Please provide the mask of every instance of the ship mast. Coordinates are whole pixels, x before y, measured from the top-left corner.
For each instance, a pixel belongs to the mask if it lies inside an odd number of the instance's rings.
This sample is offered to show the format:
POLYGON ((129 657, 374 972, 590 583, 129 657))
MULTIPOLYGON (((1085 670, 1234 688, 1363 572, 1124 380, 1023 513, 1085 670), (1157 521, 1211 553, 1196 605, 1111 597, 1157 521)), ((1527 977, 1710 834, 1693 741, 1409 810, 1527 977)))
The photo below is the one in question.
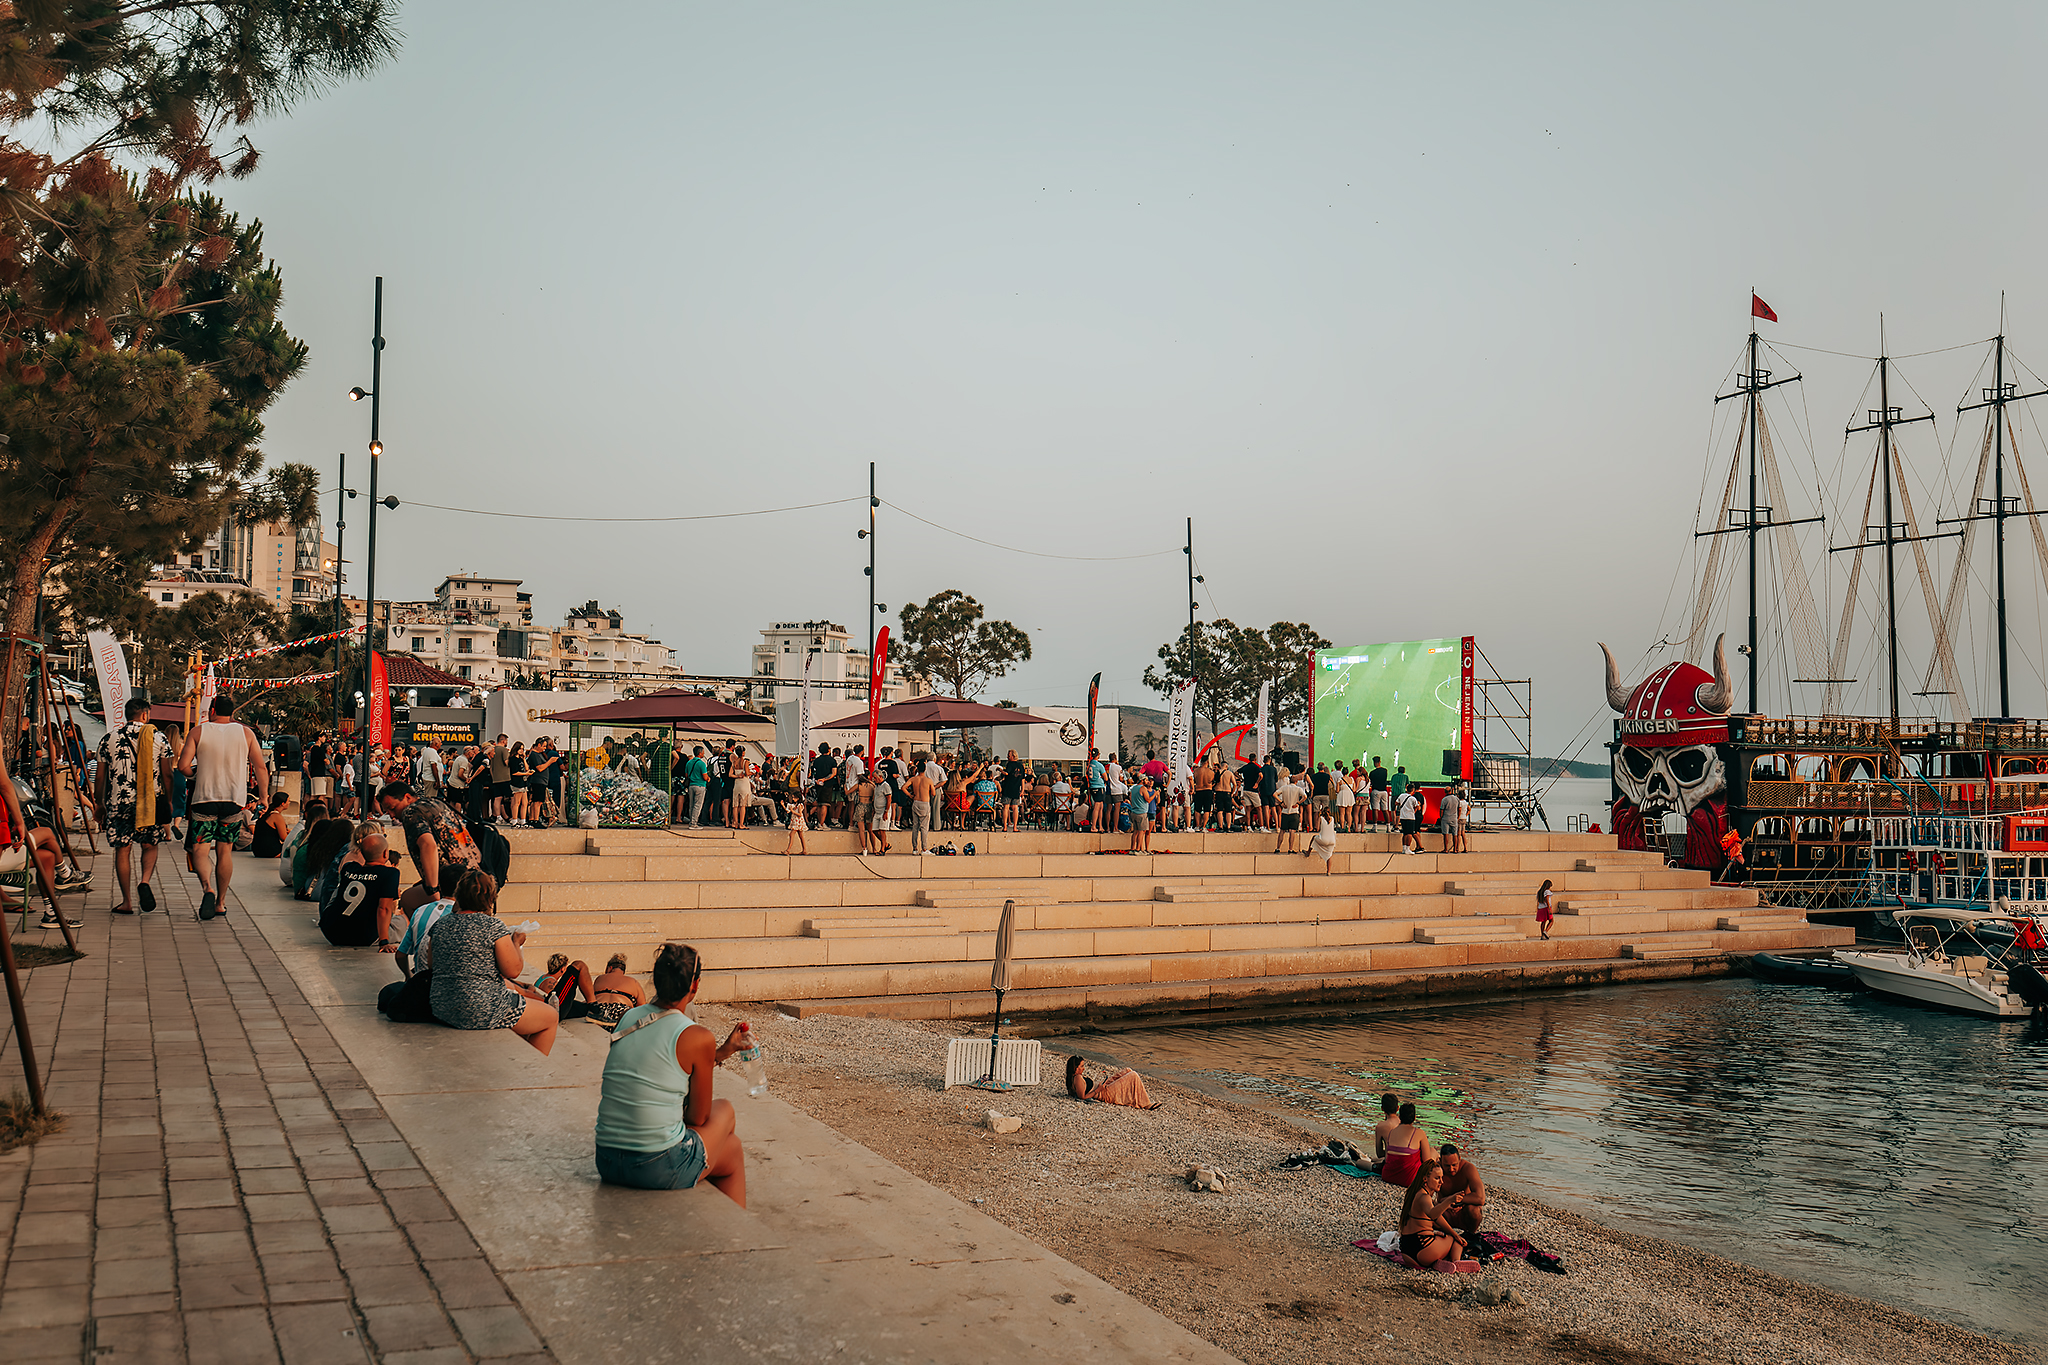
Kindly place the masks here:
POLYGON ((1800 374, 1776 380, 1759 363, 1759 335, 1752 320, 1747 346, 1748 371, 1738 376, 1735 391, 1715 398, 1716 403, 1738 397, 1745 397, 1748 444, 1748 507, 1729 509, 1730 526, 1695 533, 1697 538, 1739 532, 1746 536, 1748 556, 1748 640, 1745 652, 1748 664, 1748 713, 1759 714, 1758 534, 1777 527, 1823 520, 1820 516, 1773 522, 1774 508, 1758 505, 1759 396, 1768 389, 1801 381, 1800 374))
POLYGON ((2006 592, 2005 521, 2011 517, 2030 515, 2018 511, 2020 498, 2007 498, 2003 491, 2003 437, 2006 428, 2005 405, 2048 394, 2048 389, 2026 394, 2016 393, 2018 385, 2004 380, 2004 302, 2001 296, 2000 334, 1995 338, 1994 387, 1983 390, 1984 402, 1958 406, 1958 413, 1987 408, 1993 409, 1994 497, 1978 500, 1971 516, 1957 520, 1991 520, 1995 522, 1996 604, 2000 717, 2012 717, 2009 686, 2007 603, 2006 592))
POLYGON ((1895 552, 1898 545, 1959 535, 1955 532, 1920 536, 1906 535, 1907 524, 1893 521, 1893 447, 1891 434, 1893 427, 1934 420, 1932 413, 1910 419, 1902 418, 1902 409, 1889 404, 1888 383, 1889 358, 1884 349, 1882 317, 1880 354, 1878 363, 1881 408, 1869 412, 1870 422, 1846 428, 1845 436, 1874 430, 1880 433, 1877 459, 1882 478, 1882 510, 1885 520, 1880 527, 1866 527, 1866 533, 1879 532, 1879 538, 1848 546, 1830 547, 1830 553, 1883 546, 1885 561, 1890 720, 1895 730, 1899 722, 1899 695, 1895 552))

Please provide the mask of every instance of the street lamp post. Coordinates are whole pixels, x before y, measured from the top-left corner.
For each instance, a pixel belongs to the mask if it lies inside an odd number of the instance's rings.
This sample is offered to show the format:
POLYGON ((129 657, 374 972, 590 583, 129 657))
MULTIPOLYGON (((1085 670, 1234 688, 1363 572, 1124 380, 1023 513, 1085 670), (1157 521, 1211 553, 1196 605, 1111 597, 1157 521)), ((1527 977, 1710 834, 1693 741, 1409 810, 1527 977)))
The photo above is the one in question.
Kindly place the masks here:
MULTIPOLYGON (((369 453, 371 469, 369 485, 370 499, 366 579, 364 691, 371 691, 371 658, 375 643, 376 596, 375 587, 378 487, 382 448, 379 432, 381 389, 381 354, 385 344, 381 327, 383 282, 380 276, 375 278, 372 350, 372 385, 367 395, 359 388, 351 389, 350 398, 355 402, 367 396, 371 404, 369 453)), ((358 731, 363 734, 363 761, 358 777, 358 808, 366 817, 369 810, 370 788, 369 768, 370 738, 367 734, 367 706, 360 706, 358 731)))

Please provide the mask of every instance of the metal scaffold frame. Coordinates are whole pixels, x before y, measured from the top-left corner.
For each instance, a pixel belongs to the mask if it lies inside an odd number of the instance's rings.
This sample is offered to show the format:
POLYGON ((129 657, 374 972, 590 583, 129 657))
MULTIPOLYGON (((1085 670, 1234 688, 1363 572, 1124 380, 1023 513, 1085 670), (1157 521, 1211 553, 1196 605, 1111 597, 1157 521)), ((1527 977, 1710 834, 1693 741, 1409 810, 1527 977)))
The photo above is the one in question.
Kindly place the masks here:
POLYGON ((1525 828, 1538 812, 1531 789, 1533 776, 1533 680, 1502 678, 1477 643, 1474 651, 1490 676, 1473 676, 1473 779, 1470 793, 1474 814, 1471 824, 1505 824, 1525 828), (1486 766, 1489 761, 1512 764, 1513 790, 1504 790, 1498 778, 1508 770, 1486 766))

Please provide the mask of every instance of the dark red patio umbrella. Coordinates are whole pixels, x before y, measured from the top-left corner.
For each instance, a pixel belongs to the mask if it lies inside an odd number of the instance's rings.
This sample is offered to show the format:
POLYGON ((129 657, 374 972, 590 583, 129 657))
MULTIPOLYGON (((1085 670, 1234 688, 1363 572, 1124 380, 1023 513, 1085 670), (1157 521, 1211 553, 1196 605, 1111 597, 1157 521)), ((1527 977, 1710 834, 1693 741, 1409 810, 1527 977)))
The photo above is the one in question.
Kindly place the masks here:
MULTIPOLYGON (((936 732, 942 730, 976 727, 1027 724, 1056 724, 1060 722, 1010 708, 994 707, 958 698, 924 696, 881 707, 876 724, 878 729, 936 732)), ((822 728, 844 728, 865 727, 869 718, 865 709, 822 728)))
POLYGON ((728 704, 713 697, 669 687, 632 698, 552 714, 547 719, 552 722, 623 726, 638 724, 673 724, 680 730, 693 733, 726 734, 737 733, 716 722, 727 720, 761 723, 771 719, 728 704))

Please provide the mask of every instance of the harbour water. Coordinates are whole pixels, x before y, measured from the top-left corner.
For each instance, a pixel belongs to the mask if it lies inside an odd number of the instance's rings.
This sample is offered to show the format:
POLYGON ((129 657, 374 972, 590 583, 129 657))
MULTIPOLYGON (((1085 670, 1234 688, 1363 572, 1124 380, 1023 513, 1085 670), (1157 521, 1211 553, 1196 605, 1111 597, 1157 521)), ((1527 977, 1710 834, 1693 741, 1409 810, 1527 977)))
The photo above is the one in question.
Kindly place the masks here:
MULTIPOLYGON (((1552 829, 1563 832, 1567 827, 1567 817, 1581 815, 1607 832, 1612 832, 1611 815, 1607 804, 1613 790, 1609 778, 1558 777, 1539 785, 1536 794, 1552 829)), ((1539 820, 1535 828, 1544 828, 1539 820)))
POLYGON ((1666 1237, 1787 1275, 2034 1345, 2048 1345, 2048 1317, 2040 1308, 2048 1234, 2048 1029, 2041 1022, 2000 1024, 1848 994, 1734 978, 1710 983, 1642 985, 1341 1019, 1154 1029, 1075 1041, 1149 1073, 1347 1131, 1370 1130, 1383 1090, 1413 1100, 1435 1141, 1456 1140, 1501 1185, 1617 1226, 1666 1237))

